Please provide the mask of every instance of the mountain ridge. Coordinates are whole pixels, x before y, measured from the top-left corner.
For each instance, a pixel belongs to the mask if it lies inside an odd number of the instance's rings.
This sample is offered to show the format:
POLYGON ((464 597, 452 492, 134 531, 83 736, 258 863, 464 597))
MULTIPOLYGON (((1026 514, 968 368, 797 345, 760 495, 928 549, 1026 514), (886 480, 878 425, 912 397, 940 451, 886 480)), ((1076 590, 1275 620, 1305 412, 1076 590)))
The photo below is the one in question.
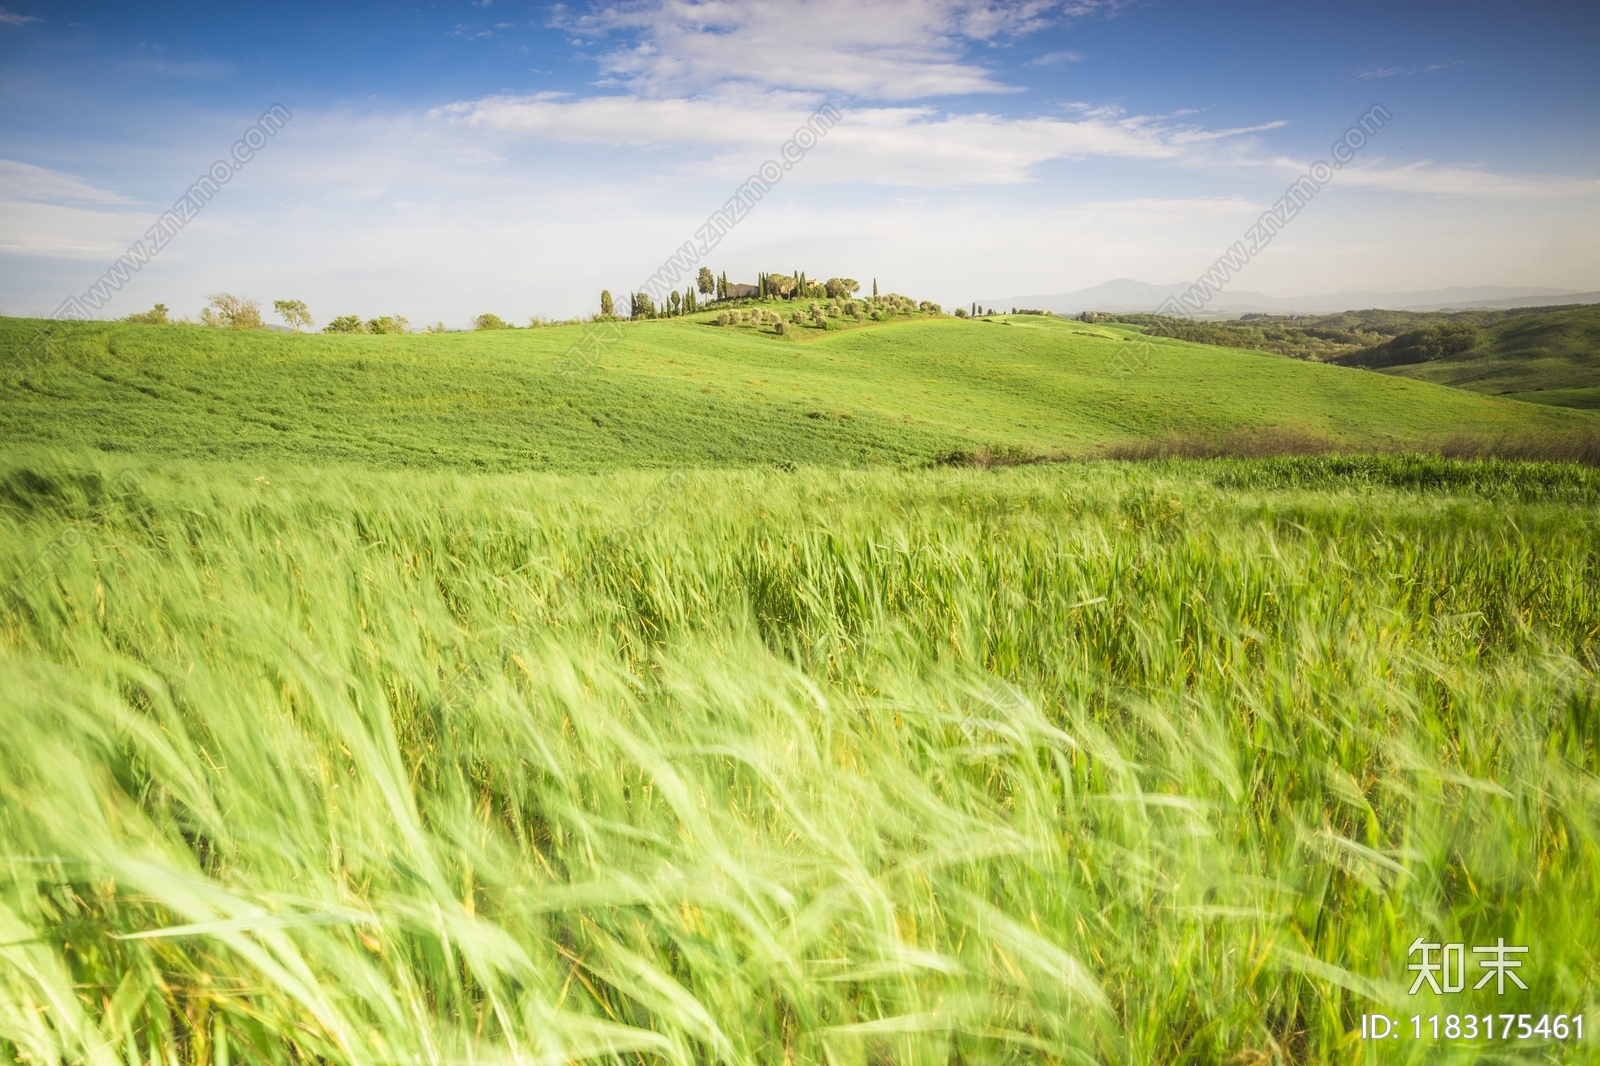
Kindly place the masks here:
MULTIPOLYGON (((1600 292, 1551 287, 1457 286, 1438 289, 1389 292, 1354 290, 1289 297, 1276 297, 1250 290, 1222 290, 1194 316, 1204 318, 1230 317, 1245 313, 1324 314, 1371 308, 1412 311, 1481 308, 1512 308, 1557 303, 1600 303, 1600 292)), ((1164 301, 1188 291, 1191 283, 1155 284, 1121 277, 1097 286, 1065 293, 988 298, 977 301, 982 307, 1038 309, 1068 315, 1091 311, 1118 313, 1156 313, 1164 301)))

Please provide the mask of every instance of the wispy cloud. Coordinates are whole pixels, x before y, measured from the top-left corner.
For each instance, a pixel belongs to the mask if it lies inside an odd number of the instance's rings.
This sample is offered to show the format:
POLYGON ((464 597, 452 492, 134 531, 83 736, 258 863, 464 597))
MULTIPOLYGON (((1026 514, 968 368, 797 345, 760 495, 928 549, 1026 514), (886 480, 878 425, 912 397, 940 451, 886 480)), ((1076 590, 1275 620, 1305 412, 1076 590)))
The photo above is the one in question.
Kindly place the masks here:
POLYGON ((134 202, 115 192, 99 188, 74 175, 13 160, 0 159, 0 186, 6 199, 39 202, 76 202, 98 204, 128 204, 134 202))
POLYGON ((1055 22, 1117 9, 1119 0, 1022 0, 1006 3, 983 0, 792 0, 782 3, 739 4, 716 0, 652 0, 608 6, 579 16, 557 6, 553 23, 587 38, 622 37, 628 41, 603 54, 599 65, 611 83, 645 95, 667 95, 701 91, 721 83, 736 82, 769 88, 846 94, 863 98, 889 100, 1014 91, 985 66, 966 60, 965 51, 973 44, 1026 35, 1055 22))
POLYGON ((28 23, 44 21, 36 16, 13 13, 3 6, 0 6, 0 25, 22 26, 28 23))
POLYGON ((1064 50, 1049 53, 1039 56, 1029 61, 1026 65, 1037 67, 1051 66, 1066 63, 1080 62, 1085 58, 1080 52, 1073 50, 1064 50))
POLYGON ((1354 76, 1361 79, 1377 79, 1434 72, 1451 68, 1464 64, 1464 60, 1444 60, 1409 66, 1370 66, 1356 71, 1354 76))
POLYGON ((134 201, 120 194, 93 185, 74 175, 13 160, 0 159, 0 251, 65 258, 104 258, 126 248, 126 238, 140 231, 145 212, 129 210, 134 201))
POLYGON ((1429 159, 1392 166, 1379 157, 1359 165, 1345 168, 1335 181, 1342 185, 1435 195, 1513 199, 1556 199, 1600 196, 1600 179, 1545 174, 1515 175, 1496 173, 1479 167, 1459 164, 1437 164, 1429 159))
MULTIPOLYGON (((1093 157, 1171 159, 1205 150, 1215 142, 1277 127, 1283 123, 1216 131, 1177 126, 1109 109, 1074 108, 1070 114, 1017 118, 984 113, 950 114, 928 106, 852 108, 807 166, 803 181, 848 181, 932 187, 966 184, 1013 184, 1031 180, 1038 165, 1054 160, 1093 157)), ((821 98, 800 92, 725 92, 701 97, 650 98, 631 94, 582 98, 551 92, 522 96, 495 95, 435 109, 430 115, 473 128, 570 144, 709 148, 718 153, 693 165, 694 170, 722 173, 746 169, 773 148, 775 130, 789 130, 805 120, 821 98)))

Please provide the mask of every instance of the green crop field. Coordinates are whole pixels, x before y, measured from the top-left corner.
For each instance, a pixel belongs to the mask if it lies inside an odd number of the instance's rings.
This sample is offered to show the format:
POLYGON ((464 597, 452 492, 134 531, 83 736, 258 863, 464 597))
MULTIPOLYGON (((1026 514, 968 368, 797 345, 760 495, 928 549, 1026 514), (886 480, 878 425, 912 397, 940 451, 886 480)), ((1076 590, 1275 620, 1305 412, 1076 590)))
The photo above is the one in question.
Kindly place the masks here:
POLYGON ((108 323, 69 326, 42 353, 29 346, 41 323, 0 318, 0 440, 170 457, 517 471, 736 466, 768 462, 826 465, 925 465, 943 455, 986 449, 1021 453, 1085 455, 1110 446, 1170 437, 1211 439, 1242 433, 1295 436, 1357 451, 1412 448, 1466 436, 1544 440, 1594 431, 1594 415, 1488 397, 1363 371, 1138 335, 1133 329, 1025 315, 974 321, 923 318, 838 331, 796 328, 784 337, 746 327, 715 327, 702 317, 627 324, 594 364, 565 358, 584 327, 430 335, 324 336, 108 323))
MULTIPOLYGON (((1600 1028, 1600 471, 1588 466, 1406 455, 1463 436, 1538 448, 1592 436, 1596 416, 1390 376, 1035 316, 968 321, 934 317, 777 334, 700 318, 631 323, 596 362, 566 358, 580 327, 438 335, 324 336, 88 322, 30 347, 39 323, 0 319, 0 948, 0 1061, 105 1066, 556 1064, 1344 1063, 1441 1061, 1425 1042, 1375 1060, 1362 1015, 1546 1014, 1600 1028), (1408 994, 1416 938, 1440 943, 1524 945, 1523 989, 1408 994), (1343 453, 1301 458, 1062 462, 978 470, 956 458, 1076 456, 1251 437, 1310 440, 1343 453)), ((1547 1024, 1532 1040, 1452 1046, 1459 1061, 1600 1061, 1547 1024)))
MULTIPOLYGON (((483 475, 145 461, 23 450, 0 467, 0 683, 6 710, 0 777, 0 1046, 25 1063, 539 1063, 1370 1062, 1361 1014, 1584 1014, 1593 1029, 1600 960, 1600 475, 1587 467, 1391 457, 1056 465, 1006 469, 483 475), (1407 947, 1415 940, 1527 946, 1522 989, 1408 997, 1407 947)), ((1512 1043, 1519 1060, 1595 1061, 1594 1044, 1512 1043)), ((1503 1054, 1482 1042, 1454 1049, 1463 1062, 1503 1054)), ((1384 1061, 1436 1061, 1423 1043, 1384 1061)))

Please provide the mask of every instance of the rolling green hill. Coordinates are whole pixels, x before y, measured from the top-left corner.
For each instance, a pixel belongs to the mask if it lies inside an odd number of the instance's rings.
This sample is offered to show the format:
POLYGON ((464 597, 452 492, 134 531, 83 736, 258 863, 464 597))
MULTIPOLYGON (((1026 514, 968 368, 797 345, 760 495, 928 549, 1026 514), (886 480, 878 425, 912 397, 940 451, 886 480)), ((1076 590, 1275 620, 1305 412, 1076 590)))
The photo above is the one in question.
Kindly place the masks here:
POLYGON ((1480 330, 1480 343, 1466 351, 1437 360, 1385 368, 1386 374, 1446 385, 1484 394, 1505 396, 1545 404, 1593 409, 1600 408, 1600 307, 1586 307, 1511 318, 1480 330))
POLYGON ((988 449, 1017 453, 1087 455, 1107 447, 1168 438, 1215 439, 1238 433, 1293 434, 1354 450, 1405 448, 1463 436, 1534 439, 1588 431, 1593 415, 1487 397, 1402 378, 1142 335, 1134 329, 1029 316, 976 320, 926 318, 838 330, 794 329, 785 337, 747 327, 718 327, 705 316, 627 324, 592 366, 564 358, 586 326, 441 335, 325 336, 111 323, 66 326, 43 357, 28 346, 41 322, 0 319, 0 438, 13 445, 92 446, 103 451, 178 457, 501 470, 584 470, 677 466, 926 464, 944 456, 988 449))

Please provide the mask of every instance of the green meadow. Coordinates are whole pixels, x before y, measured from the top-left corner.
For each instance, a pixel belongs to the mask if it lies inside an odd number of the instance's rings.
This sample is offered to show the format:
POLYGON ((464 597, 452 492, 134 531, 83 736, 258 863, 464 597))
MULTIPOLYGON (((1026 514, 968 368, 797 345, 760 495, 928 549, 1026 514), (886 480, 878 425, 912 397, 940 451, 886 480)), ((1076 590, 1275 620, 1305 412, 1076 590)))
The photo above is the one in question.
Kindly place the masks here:
POLYGON ((565 359, 579 327, 443 335, 309 336, 86 323, 24 361, 31 322, 0 320, 0 709, 0 1056, 31 1064, 527 1064, 1376 1063, 1600 1061, 1600 471, 1582 464, 1441 459, 1425 449, 1464 437, 1536 445, 1591 433, 1595 415, 1374 373, 1028 315, 771 332, 686 319, 631 324, 595 364, 565 359), (1524 946, 1522 982, 1453 993, 1409 992, 1415 940, 1524 946), (1079 459, 1172 440, 1269 439, 1312 440, 1333 455, 1138 462, 1079 459), (1410 1017, 1529 1014, 1529 1037, 1417 1042, 1410 1017), (1374 1012, 1399 1020, 1409 1038, 1375 1047, 1361 1032, 1374 1012), (1066 460, 987 469, 955 463, 981 454, 1066 460))
POLYGON ((976 449, 1042 455, 1083 455, 1160 438, 1214 440, 1241 434, 1298 437, 1330 447, 1369 451, 1426 447, 1454 438, 1543 440, 1593 431, 1595 417, 1357 370, 1141 335, 1136 330, 1027 315, 975 320, 924 318, 840 330, 797 327, 784 336, 751 327, 717 327, 706 316, 623 324, 597 361, 567 358, 585 335, 581 326, 436 335, 326 336, 107 323, 71 326, 36 360, 20 358, 40 323, 0 318, 0 361, 10 373, 0 385, 0 434, 6 441, 181 458, 459 468, 495 471, 739 466, 770 461, 832 466, 919 465, 976 449))

